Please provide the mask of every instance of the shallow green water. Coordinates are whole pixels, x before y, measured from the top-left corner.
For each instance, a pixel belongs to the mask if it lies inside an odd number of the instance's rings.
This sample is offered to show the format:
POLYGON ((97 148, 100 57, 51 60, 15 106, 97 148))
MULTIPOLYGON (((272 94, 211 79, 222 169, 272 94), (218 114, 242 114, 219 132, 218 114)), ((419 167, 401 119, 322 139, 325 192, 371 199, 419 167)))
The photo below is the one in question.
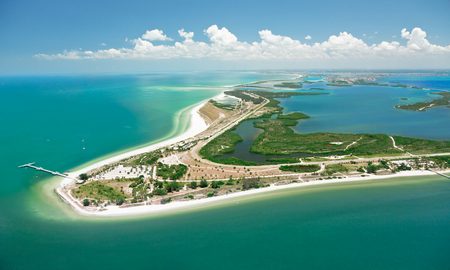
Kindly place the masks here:
POLYGON ((118 221, 104 220, 89 221, 60 219, 54 220, 38 219, 34 216, 23 217, 21 226, 14 223, 3 224, 2 231, 8 230, 8 235, 2 235, 3 241, 9 245, 1 247, 2 265, 7 269, 121 269, 131 266, 149 269, 299 269, 447 269, 450 262, 448 255, 450 238, 450 182, 436 177, 421 177, 386 181, 375 183, 363 183, 292 190, 262 195, 198 209, 181 211, 160 216, 118 221))
POLYGON ((52 169, 63 171, 102 156, 164 137, 173 130, 175 112, 216 94, 219 86, 280 77, 276 74, 242 73, 214 73, 202 74, 191 73, 187 74, 154 74, 146 76, 30 78, 0 78, 0 143, 2 148, 0 188, 0 269, 122 269, 132 267, 150 269, 195 269, 204 268, 227 269, 299 269, 341 269, 447 269, 449 264, 450 183, 437 177, 413 178, 377 183, 370 183, 292 190, 258 196, 196 209, 179 211, 157 216, 120 219, 89 219, 77 217, 66 207, 58 207, 59 202, 48 187, 53 184, 44 175, 31 171, 16 169, 17 165, 32 161, 52 169))

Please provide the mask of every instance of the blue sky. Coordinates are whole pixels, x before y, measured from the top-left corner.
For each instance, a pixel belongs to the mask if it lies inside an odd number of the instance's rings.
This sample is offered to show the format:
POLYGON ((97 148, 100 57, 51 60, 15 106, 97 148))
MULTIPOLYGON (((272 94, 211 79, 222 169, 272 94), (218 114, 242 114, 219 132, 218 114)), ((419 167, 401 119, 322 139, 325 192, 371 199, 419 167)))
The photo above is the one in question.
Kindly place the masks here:
MULTIPOLYGON (((104 59, 98 60, 80 59, 76 60, 58 59, 51 60, 33 57, 37 54, 53 55, 67 50, 94 51, 110 48, 121 48, 134 47, 129 41, 140 37, 146 30, 159 29, 175 41, 179 39, 177 31, 182 28, 195 33, 195 40, 201 42, 209 42, 209 37, 202 32, 212 25, 217 25, 220 31, 223 26, 241 42, 250 43, 260 40, 259 30, 268 29, 274 34, 287 37, 307 43, 324 42, 331 36, 345 31, 369 45, 387 41, 403 42, 400 32, 404 27, 410 31, 416 26, 427 32, 427 40, 432 44, 447 46, 450 42, 450 0, 414 1, 238 1, 128 1, 42 1, 0 0, 0 56, 2 60, 0 64, 0 74, 71 73, 112 72, 141 72, 147 70, 161 70, 182 69, 188 62, 195 68, 225 69, 234 67, 237 60, 209 59, 155 59, 147 57, 143 59, 104 59), (308 35, 312 38, 307 40, 303 38, 308 35)), ((308 68, 308 61, 287 59, 288 64, 277 63, 276 67, 308 68)), ((259 66, 267 68, 269 60, 250 59, 248 68, 259 66)), ((351 68, 352 61, 345 64, 330 63, 330 67, 351 68)), ((325 60, 323 67, 328 67, 325 60)))

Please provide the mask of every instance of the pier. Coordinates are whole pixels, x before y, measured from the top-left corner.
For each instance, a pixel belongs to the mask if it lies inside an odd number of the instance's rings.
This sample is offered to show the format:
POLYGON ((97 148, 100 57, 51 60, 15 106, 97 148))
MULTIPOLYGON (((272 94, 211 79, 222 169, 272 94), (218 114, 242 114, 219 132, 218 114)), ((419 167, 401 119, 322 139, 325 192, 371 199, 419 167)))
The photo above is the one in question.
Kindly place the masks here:
POLYGON ((36 163, 34 162, 30 163, 29 163, 18 166, 20 168, 30 168, 39 171, 45 172, 52 175, 59 176, 65 178, 69 177, 67 176, 69 175, 65 174, 59 172, 46 169, 42 167, 38 167, 34 165, 36 163))
POLYGON ((440 176, 444 177, 448 179, 450 179, 450 176, 436 171, 430 170, 428 170, 440 176))

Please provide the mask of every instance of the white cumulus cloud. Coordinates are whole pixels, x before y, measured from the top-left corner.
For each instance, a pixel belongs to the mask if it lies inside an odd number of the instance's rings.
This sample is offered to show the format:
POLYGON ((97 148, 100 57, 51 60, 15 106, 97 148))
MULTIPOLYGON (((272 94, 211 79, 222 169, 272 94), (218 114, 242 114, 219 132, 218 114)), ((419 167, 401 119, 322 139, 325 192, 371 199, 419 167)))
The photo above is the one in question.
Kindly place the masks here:
POLYGON ((152 30, 148 30, 140 37, 143 39, 150 41, 170 41, 171 39, 165 35, 163 31, 158 29, 154 29, 152 30))
MULTIPOLYGON (((250 60, 267 62, 278 61, 305 63, 337 63, 351 67, 356 62, 368 65, 372 63, 390 63, 411 62, 414 58, 419 65, 423 59, 434 56, 446 63, 450 63, 450 45, 443 46, 430 43, 427 39, 427 33, 419 27, 413 28, 412 30, 402 29, 400 33, 403 41, 383 41, 377 44, 368 44, 362 39, 354 36, 347 32, 342 32, 336 35, 332 35, 325 41, 308 44, 288 36, 278 35, 267 29, 259 31, 259 40, 248 42, 241 41, 225 27, 220 27, 216 25, 212 25, 203 31, 208 39, 207 43, 194 40, 194 32, 188 32, 181 28, 178 32, 181 40, 162 44, 154 44, 159 41, 172 41, 162 30, 156 29, 146 31, 142 36, 131 40, 131 47, 96 50, 73 50, 52 54, 37 54, 36 57, 46 59, 111 59, 115 58, 124 59, 206 59, 230 61, 239 61, 250 60)), ((309 34, 304 40, 311 40, 309 34)))
POLYGON ((303 38, 306 40, 310 40, 313 38, 309 35, 307 35, 303 38))

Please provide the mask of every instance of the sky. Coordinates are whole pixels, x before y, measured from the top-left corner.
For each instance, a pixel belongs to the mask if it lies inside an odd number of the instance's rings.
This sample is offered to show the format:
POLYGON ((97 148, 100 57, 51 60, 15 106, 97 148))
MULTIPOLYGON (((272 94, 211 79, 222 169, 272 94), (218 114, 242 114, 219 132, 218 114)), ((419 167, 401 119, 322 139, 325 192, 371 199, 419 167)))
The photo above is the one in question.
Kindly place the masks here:
POLYGON ((267 1, 199 1, 166 0, 162 1, 98 1, 0 0, 0 75, 29 74, 131 73, 154 71, 191 70, 268 69, 450 69, 450 0, 370 1, 343 0, 339 1, 291 1, 287 0, 267 1))

